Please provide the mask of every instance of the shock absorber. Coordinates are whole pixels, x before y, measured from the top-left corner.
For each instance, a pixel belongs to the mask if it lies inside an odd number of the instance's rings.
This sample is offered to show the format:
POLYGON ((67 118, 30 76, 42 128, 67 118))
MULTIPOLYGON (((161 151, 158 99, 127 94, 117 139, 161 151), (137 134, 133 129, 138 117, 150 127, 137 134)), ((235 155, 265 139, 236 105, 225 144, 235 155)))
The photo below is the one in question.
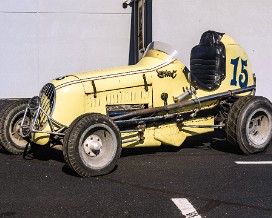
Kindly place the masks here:
POLYGON ((195 89, 193 87, 189 87, 191 88, 189 89, 182 94, 180 96, 176 97, 173 98, 175 103, 178 103, 190 96, 191 96, 195 93, 195 89))

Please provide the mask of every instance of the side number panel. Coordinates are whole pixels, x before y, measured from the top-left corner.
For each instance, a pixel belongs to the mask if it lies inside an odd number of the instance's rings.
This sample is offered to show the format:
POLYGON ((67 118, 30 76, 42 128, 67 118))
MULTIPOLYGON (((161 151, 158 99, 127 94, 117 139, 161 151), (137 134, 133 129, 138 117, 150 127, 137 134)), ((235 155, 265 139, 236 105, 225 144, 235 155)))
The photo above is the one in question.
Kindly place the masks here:
MULTIPOLYGON (((247 87, 248 83, 248 73, 246 69, 247 65, 247 60, 245 60, 241 59, 241 71, 239 77, 239 86, 242 88, 247 87)), ((238 68, 240 57, 235 58, 237 59, 231 59, 231 63, 234 67, 233 72, 233 77, 230 83, 230 85, 235 86, 237 85, 237 74, 238 68)))

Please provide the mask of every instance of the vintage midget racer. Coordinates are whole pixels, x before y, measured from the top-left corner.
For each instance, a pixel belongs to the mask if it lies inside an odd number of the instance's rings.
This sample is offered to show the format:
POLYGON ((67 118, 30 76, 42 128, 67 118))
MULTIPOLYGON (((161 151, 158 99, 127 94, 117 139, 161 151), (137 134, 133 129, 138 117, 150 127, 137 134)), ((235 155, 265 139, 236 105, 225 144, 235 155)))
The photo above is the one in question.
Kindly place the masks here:
POLYGON ((209 132, 217 128, 225 129, 229 143, 239 146, 244 154, 250 154, 263 151, 268 147, 272 140, 271 128, 272 120, 272 105, 268 99, 255 96, 256 82, 255 75, 252 71, 249 59, 245 52, 232 38, 225 34, 207 30, 202 36, 199 44, 192 49, 190 60, 190 70, 176 58, 177 51, 166 44, 161 42, 153 42, 148 46, 142 59, 135 65, 82 73, 60 77, 45 85, 41 90, 39 95, 26 102, 25 100, 16 102, 5 109, 0 121, 0 142, 6 150, 14 154, 23 153, 27 144, 33 144, 44 145, 59 140, 62 144, 64 158, 68 166, 81 176, 86 177, 101 175, 111 172, 116 165, 121 152, 121 148, 129 148, 166 145, 180 146, 188 136, 209 132))

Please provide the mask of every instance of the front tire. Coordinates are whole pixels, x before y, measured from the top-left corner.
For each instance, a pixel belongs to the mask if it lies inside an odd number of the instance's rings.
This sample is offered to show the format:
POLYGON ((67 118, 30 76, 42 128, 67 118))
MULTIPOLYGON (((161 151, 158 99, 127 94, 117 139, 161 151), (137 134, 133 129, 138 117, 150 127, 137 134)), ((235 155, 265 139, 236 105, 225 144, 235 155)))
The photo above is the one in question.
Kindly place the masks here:
MULTIPOLYGON (((2 116, 0 118, 0 142, 1 144, 9 153, 18 155, 23 153, 25 148, 28 143, 27 141, 20 136, 19 131, 19 130, 26 107, 28 103, 28 100, 18 100, 11 104, 5 108, 4 108, 2 116)), ((28 118, 27 120, 26 118, 25 122, 29 122, 28 118)))
POLYGON ((257 97, 244 97, 236 103, 236 101, 234 106, 238 106, 235 111, 232 112, 236 114, 235 116, 229 116, 227 125, 230 126, 227 128, 233 127, 232 131, 228 131, 233 133, 230 138, 230 142, 234 142, 240 147, 241 151, 245 154, 251 154, 261 152, 267 149, 267 148, 272 142, 272 106, 271 102, 267 99, 263 97, 257 97))
POLYGON ((84 177, 88 177, 102 175, 109 173, 113 170, 121 153, 121 137, 120 132, 117 126, 110 118, 105 115, 99 114, 84 114, 75 120, 70 126, 66 132, 64 139, 64 145, 63 152, 64 158, 69 166, 78 174, 84 177))

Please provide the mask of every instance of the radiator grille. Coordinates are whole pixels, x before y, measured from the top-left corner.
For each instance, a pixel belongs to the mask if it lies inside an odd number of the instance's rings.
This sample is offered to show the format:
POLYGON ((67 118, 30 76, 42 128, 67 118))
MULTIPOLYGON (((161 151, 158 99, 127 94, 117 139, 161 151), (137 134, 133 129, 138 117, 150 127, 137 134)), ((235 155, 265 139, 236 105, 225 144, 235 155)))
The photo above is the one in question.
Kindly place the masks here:
MULTIPOLYGON (((42 89, 40 93, 41 105, 41 106, 45 113, 51 117, 55 106, 55 103, 56 93, 54 85, 50 83, 47 83, 42 89)), ((39 121, 40 127, 41 129, 46 124, 48 120, 46 115, 44 113, 40 113, 39 121)))

